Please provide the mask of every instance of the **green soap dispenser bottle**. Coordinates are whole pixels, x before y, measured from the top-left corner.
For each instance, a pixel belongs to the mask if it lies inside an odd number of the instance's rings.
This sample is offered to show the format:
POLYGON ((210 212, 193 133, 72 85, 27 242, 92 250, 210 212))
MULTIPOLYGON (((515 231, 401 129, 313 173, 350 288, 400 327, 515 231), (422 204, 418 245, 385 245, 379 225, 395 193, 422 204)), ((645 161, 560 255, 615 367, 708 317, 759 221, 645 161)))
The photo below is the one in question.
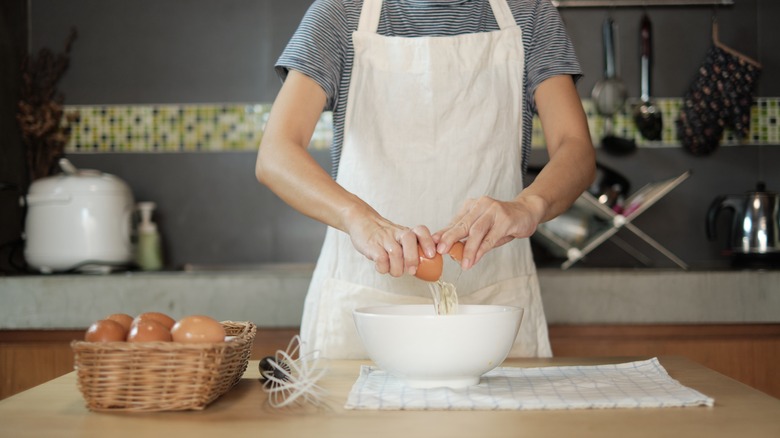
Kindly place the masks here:
POLYGON ((160 236, 156 225, 152 220, 152 214, 157 205, 152 202, 139 202, 137 207, 141 214, 141 221, 138 226, 138 241, 137 246, 136 261, 141 270, 146 271, 157 271, 162 269, 162 258, 160 236))

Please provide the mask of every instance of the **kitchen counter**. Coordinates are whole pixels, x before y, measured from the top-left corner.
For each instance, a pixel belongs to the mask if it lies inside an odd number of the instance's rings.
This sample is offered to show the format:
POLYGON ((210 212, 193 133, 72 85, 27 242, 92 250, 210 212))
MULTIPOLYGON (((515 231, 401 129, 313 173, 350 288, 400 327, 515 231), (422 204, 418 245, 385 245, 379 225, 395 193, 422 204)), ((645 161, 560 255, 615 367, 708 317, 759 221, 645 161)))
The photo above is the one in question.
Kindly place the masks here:
MULTIPOLYGON (((704 436, 712 438, 741 436, 758 437, 780 437, 780 401, 689 360, 675 357, 659 359, 672 378, 715 399, 715 407, 624 409, 596 409, 545 411, 351 411, 343 408, 348 394, 357 377, 362 361, 333 361, 328 364, 328 372, 319 383, 328 393, 325 407, 297 406, 277 410, 267 405, 267 397, 258 378, 257 361, 251 361, 243 379, 230 391, 201 411, 140 413, 117 412, 101 413, 88 411, 76 385, 76 376, 73 372, 1 401, 0 412, 1 435, 19 437, 59 436, 104 437, 107 433, 114 437, 165 436, 177 437, 258 436, 288 437, 307 436, 330 437, 367 436, 378 437, 397 437, 425 429, 424 436, 437 437, 479 436, 588 437, 608 438, 613 437, 704 436)), ((503 366, 593 365, 634 360, 630 358, 558 358, 554 359, 510 359, 503 366)))
MULTIPOLYGON (((248 320, 262 327, 295 327, 299 325, 304 299, 313 268, 310 264, 288 264, 202 270, 150 273, 130 272, 101 275, 40 275, 0 277, 0 329, 80 329, 108 314, 118 312, 136 314, 150 310, 162 311, 178 317, 189 314, 205 313, 222 320, 248 320)), ((550 324, 662 324, 779 323, 780 317, 780 271, 697 271, 638 269, 617 270, 613 269, 539 269, 539 275, 545 310, 550 324)))

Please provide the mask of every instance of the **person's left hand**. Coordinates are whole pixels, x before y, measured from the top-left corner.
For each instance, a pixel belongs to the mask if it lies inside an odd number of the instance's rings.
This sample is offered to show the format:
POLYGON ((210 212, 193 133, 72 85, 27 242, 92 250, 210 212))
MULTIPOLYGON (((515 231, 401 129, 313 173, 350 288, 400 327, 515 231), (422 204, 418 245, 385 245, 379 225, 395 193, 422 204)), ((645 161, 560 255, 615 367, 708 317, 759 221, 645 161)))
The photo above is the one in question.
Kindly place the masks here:
POLYGON ((487 196, 467 200, 459 211, 454 217, 450 224, 433 234, 433 238, 437 245, 437 252, 446 255, 456 241, 463 240, 465 244, 461 266, 464 270, 472 267, 489 251, 514 239, 528 237, 534 233, 543 216, 545 209, 545 204, 542 198, 538 196, 521 196, 511 201, 500 201, 487 196))

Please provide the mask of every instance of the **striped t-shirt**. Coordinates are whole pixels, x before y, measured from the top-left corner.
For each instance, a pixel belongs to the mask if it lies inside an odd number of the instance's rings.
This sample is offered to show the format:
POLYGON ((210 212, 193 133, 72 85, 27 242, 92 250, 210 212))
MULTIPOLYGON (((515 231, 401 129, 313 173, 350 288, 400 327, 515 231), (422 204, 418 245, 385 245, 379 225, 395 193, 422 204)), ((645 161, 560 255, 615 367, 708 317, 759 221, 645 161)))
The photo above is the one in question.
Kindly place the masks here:
MULTIPOLYGON (((277 62, 276 71, 283 80, 291 68, 305 74, 318 83, 327 94, 326 110, 333 111, 333 143, 331 147, 332 173, 336 177, 342 149, 346 106, 354 53, 351 36, 358 26, 363 0, 316 0, 309 8, 298 28, 277 62)), ((513 15, 522 31, 525 54, 525 67, 524 84, 526 96, 522 144, 525 170, 531 145, 532 125, 534 110, 533 93, 539 84, 552 76, 567 74, 579 78, 581 70, 572 45, 557 11, 548 0, 507 0, 513 15)), ((377 31, 379 35, 405 37, 430 36, 449 36, 499 30, 489 0, 384 0, 377 31)))

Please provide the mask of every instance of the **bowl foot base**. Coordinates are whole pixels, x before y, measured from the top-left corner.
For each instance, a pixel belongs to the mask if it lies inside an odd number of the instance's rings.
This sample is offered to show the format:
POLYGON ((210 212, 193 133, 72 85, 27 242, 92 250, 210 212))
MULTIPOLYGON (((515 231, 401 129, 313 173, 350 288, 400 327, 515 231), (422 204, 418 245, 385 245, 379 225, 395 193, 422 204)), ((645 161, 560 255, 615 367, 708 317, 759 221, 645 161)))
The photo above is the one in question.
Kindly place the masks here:
POLYGON ((478 377, 468 377, 466 378, 458 378, 438 380, 415 380, 405 379, 404 383, 411 388, 426 389, 444 387, 455 389, 460 389, 479 384, 480 378, 478 377))

